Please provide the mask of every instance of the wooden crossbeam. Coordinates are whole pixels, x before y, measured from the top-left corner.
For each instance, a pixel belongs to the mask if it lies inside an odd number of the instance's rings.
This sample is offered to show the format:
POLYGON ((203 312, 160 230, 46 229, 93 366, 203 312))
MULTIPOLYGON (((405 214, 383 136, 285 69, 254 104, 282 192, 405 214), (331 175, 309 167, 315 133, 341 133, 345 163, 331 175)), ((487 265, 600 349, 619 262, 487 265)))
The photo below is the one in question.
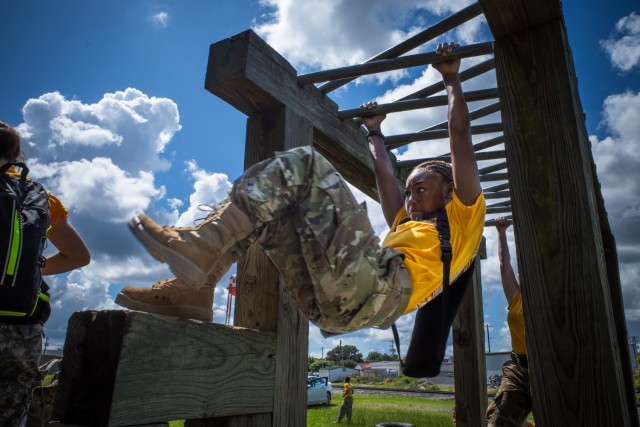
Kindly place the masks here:
POLYGON ((205 84, 206 89, 247 115, 252 116, 281 108, 286 105, 293 113, 308 121, 313 128, 313 146, 327 157, 346 180, 377 201, 377 190, 366 140, 362 132, 355 123, 339 119, 337 105, 312 85, 301 87, 298 83, 295 69, 281 56, 252 31, 248 30, 235 36, 211 45, 205 84))
MULTIPOLYGON (((482 14, 482 10, 478 3, 474 3, 461 10, 408 39, 389 49, 376 55, 365 62, 370 62, 385 59, 395 58, 416 48, 422 45, 428 41, 482 14)), ((355 79, 353 78, 342 78, 344 79, 335 80, 324 84, 319 87, 320 91, 325 94, 342 86, 355 79)))
MULTIPOLYGON (((478 119, 500 111, 500 106, 499 102, 495 102, 471 111, 469 113, 469 118, 471 122, 478 119)), ((441 129, 448 129, 448 122, 446 120, 437 124, 421 130, 421 132, 432 130, 441 129)))
MULTIPOLYGON (((403 101, 398 101, 390 103, 379 104, 376 108, 363 112, 361 108, 352 108, 339 111, 338 116, 342 119, 358 118, 363 116, 369 116, 379 114, 387 114, 433 107, 446 106, 448 102, 447 94, 425 98, 414 99, 403 101)), ((464 92, 465 100, 468 102, 480 101, 498 98, 498 93, 497 88, 491 88, 472 91, 464 92)))
POLYGON ((432 53, 408 55, 396 58, 386 59, 328 70, 305 74, 298 77, 298 83, 302 86, 342 78, 353 78, 366 75, 430 64, 447 61, 453 58, 464 58, 485 55, 493 53, 493 42, 484 42, 471 45, 461 46, 445 57, 432 53))
MULTIPOLYGON (((385 138, 385 147, 389 150, 396 149, 414 142, 420 141, 435 140, 449 138, 449 133, 448 129, 440 129, 436 130, 427 130, 414 133, 394 135, 385 138)), ((490 123, 492 124, 475 125, 470 127, 470 131, 472 135, 477 135, 491 133, 501 132, 503 128, 501 123, 490 123)))
MULTIPOLYGON (((495 69, 495 62, 493 57, 481 63, 471 67, 459 73, 459 78, 461 82, 463 82, 489 71, 495 69)), ((440 81, 397 100, 398 101, 402 101, 427 97, 444 90, 444 86, 441 81, 440 81)))
MULTIPOLYGON (((429 158, 415 159, 399 161, 397 163, 399 168, 405 169, 414 167, 421 163, 425 161, 432 160, 441 160, 450 161, 451 159, 450 155, 446 155, 433 158, 429 158)), ((505 153, 504 150, 496 150, 498 151, 482 152, 475 153, 476 160, 488 160, 501 159, 505 157, 505 153)))

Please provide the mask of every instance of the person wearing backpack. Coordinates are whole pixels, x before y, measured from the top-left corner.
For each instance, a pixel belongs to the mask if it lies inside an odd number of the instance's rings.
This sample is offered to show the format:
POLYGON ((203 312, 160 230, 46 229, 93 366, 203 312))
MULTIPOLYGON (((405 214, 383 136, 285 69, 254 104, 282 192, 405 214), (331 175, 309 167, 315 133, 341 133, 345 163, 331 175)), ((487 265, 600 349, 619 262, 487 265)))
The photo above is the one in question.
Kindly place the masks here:
MULTIPOLYGON (((309 320, 320 328, 325 336, 372 327, 388 328, 402 315, 434 304, 445 287, 445 277, 450 276, 455 289, 458 278, 471 269, 482 238, 486 207, 471 139, 469 114, 459 76, 460 58, 445 58, 459 46, 454 43, 444 43, 437 46, 436 53, 443 58, 432 66, 441 74, 447 95, 450 144, 453 165, 438 161, 418 165, 409 176, 403 189, 398 185, 381 130, 384 115, 376 114, 376 103, 363 104, 363 122, 368 131, 367 137, 383 213, 391 230, 381 245, 365 212, 331 163, 311 147, 301 147, 279 153, 250 167, 235 182, 229 194, 200 225, 187 228, 160 226, 144 214, 132 219, 129 225, 135 236, 156 259, 166 262, 177 278, 145 288, 127 286, 122 289, 116 302, 131 308, 151 312, 167 311, 174 294, 191 295, 190 305, 210 308, 211 300, 196 300, 196 290, 211 285, 210 277, 227 271, 236 257, 243 255, 251 244, 257 242, 278 269, 286 290, 309 320), (441 249, 441 237, 435 221, 441 214, 448 218, 446 251, 441 249), (450 256, 450 272, 442 256, 445 251, 450 256)), ((432 329, 445 331, 433 340, 425 333, 421 349, 442 348, 434 368, 416 370, 415 375, 429 374, 440 368, 449 328, 441 328, 439 309, 432 329)), ((458 306, 440 303, 451 322, 458 306)))
POLYGON ((81 237, 67 220, 68 212, 59 199, 44 189, 40 184, 29 179, 26 165, 20 162, 22 155, 20 137, 15 129, 0 120, 0 328, 0 427, 21 427, 25 425, 33 390, 42 380, 38 365, 42 349, 43 326, 50 314, 48 287, 41 276, 64 273, 87 265, 91 256, 81 237), (48 239, 58 251, 45 259, 42 253, 48 239))

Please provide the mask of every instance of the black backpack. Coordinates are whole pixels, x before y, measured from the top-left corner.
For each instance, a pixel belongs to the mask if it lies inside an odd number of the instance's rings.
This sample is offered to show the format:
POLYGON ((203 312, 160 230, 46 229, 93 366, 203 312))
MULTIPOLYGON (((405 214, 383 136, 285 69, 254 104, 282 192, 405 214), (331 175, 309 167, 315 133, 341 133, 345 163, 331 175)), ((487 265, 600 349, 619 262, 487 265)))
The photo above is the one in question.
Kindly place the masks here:
POLYGON ((50 220, 48 195, 42 185, 32 180, 27 180, 28 168, 22 163, 5 163, 0 169, 0 322, 22 324, 44 323, 50 314, 48 287, 42 278, 41 271, 44 260, 42 253, 46 243, 50 220), (20 178, 5 173, 11 165, 22 168, 20 178))

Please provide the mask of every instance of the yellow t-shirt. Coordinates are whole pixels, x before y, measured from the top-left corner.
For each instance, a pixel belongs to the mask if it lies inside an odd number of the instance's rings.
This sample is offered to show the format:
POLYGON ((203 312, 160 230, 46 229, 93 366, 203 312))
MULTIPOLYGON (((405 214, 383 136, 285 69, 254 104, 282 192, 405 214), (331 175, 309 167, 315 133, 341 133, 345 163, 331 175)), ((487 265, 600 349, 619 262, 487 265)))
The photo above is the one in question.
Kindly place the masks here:
MULTIPOLYGON (((68 218, 68 211, 57 197, 53 195, 47 190, 48 197, 50 218, 50 227, 48 233, 49 234, 52 229, 57 225, 61 218, 68 218)), ((7 170, 7 174, 14 175, 12 176, 20 177, 20 173, 14 169, 16 168, 12 166, 7 170)), ((27 180, 31 179, 27 177, 27 180)))
MULTIPOLYGON (((403 206, 396 216, 390 231, 381 246, 394 248, 405 255, 404 265, 409 273, 412 281, 412 293, 405 314, 415 310, 432 300, 442 291, 443 269, 440 242, 435 224, 424 221, 409 221, 399 224, 409 216, 403 206)), ((446 207, 449 220, 453 257, 450 269, 450 282, 452 283, 467 267, 476 254, 482 238, 486 208, 486 204, 483 193, 480 194, 474 204, 466 207, 458 198, 455 192, 451 201, 446 207)))
POLYGON ((343 397, 346 398, 352 396, 353 393, 352 392, 351 384, 349 383, 344 383, 343 397))
POLYGON ((518 292, 511 301, 508 307, 507 320, 511 337, 512 347, 513 352, 519 355, 526 355, 527 351, 525 337, 522 301, 520 292, 518 292))

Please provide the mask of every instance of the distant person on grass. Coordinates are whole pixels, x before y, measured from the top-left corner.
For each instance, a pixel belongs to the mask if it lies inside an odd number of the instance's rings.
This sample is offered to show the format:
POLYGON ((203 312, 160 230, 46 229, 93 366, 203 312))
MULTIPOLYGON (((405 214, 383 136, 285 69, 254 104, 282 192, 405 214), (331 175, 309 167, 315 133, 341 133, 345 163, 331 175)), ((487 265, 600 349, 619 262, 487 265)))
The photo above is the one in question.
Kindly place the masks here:
POLYGON ((335 423, 340 423, 345 416, 347 420, 350 424, 352 417, 353 395, 353 391, 352 387, 350 383, 350 377, 344 377, 344 384, 342 396, 343 396, 343 400, 342 404, 340 408, 338 419, 335 423))

